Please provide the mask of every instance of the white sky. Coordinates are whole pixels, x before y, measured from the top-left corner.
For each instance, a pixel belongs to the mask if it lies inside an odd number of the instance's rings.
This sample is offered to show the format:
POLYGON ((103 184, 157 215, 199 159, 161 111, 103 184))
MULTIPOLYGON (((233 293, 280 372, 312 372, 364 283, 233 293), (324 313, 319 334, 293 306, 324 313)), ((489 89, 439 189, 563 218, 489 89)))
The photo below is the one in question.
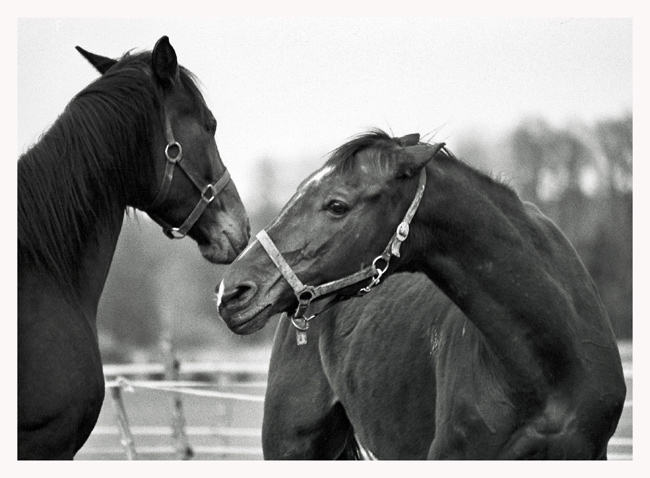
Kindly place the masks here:
POLYGON ((149 18, 26 18, 17 20, 17 147, 19 155, 58 117, 71 97, 99 75, 74 49, 75 45, 105 56, 118 57, 130 49, 151 49, 160 36, 168 35, 181 63, 200 78, 208 102, 219 123, 217 141, 224 161, 231 171, 245 202, 255 195, 252 179, 256 160, 266 156, 281 160, 318 159, 353 135, 375 126, 400 134, 440 131, 437 136, 453 144, 455 134, 475 128, 497 133, 526 115, 539 115, 561 124, 575 118, 588 121, 632 109, 632 18, 624 18, 334 18, 149 18))

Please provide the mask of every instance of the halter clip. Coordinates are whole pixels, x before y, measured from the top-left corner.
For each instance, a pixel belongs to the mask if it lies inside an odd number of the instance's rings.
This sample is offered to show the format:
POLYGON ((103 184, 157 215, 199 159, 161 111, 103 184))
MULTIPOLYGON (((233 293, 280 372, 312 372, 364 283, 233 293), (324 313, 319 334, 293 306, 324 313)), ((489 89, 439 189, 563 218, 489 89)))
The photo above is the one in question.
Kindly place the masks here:
POLYGON ((367 286, 360 289, 358 293, 359 296, 363 296, 372 290, 375 286, 379 284, 383 275, 386 271, 388 269, 390 256, 387 260, 383 255, 376 257, 373 261, 372 266, 375 270, 375 274, 373 276, 371 282, 367 286), (384 260, 386 263, 383 269, 376 266, 377 261, 384 260))

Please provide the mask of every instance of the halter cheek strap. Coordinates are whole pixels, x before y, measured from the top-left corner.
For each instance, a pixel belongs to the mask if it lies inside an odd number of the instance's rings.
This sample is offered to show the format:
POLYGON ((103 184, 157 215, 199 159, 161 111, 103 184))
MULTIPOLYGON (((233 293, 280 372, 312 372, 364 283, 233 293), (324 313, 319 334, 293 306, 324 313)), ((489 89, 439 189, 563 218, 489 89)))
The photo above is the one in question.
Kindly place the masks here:
MULTIPOLYGON (((317 314, 308 317, 305 315, 312 301, 318 298, 332 293, 367 279, 372 279, 369 284, 359 290, 357 295, 363 295, 369 292, 380 283, 382 277, 388 268, 391 257, 400 257, 400 247, 408 236, 410 223, 418 208, 424 193, 426 185, 426 172, 424 166, 420 173, 418 188, 414 198, 401 222, 381 255, 376 257, 371 265, 351 275, 317 286, 312 286, 303 284, 286 261, 265 230, 261 230, 256 237, 273 262, 292 288, 298 301, 298 306, 291 320, 297 331, 297 337, 298 345, 305 344, 309 320, 313 319, 317 314), (384 267, 379 267, 379 262, 384 262, 384 267)), ((441 143, 437 148, 436 152, 443 147, 445 143, 441 143)))
POLYGON ((169 192, 175 168, 175 165, 181 161, 183 157, 183 151, 181 145, 175 141, 170 122, 166 114, 165 117, 165 135, 167 143, 165 150, 166 161, 162 184, 155 198, 148 208, 152 209, 158 206, 166 199, 169 192), (177 154, 172 156, 172 150, 177 148, 177 154))
POLYGON ((163 231, 170 239, 178 239, 183 238, 199 218, 207 207, 217 195, 221 192, 231 179, 229 171, 225 170, 221 178, 211 183, 205 184, 188 163, 183 161, 183 151, 181 145, 175 141, 169 118, 165 114, 165 135, 167 143, 165 150, 166 162, 162 185, 153 201, 146 209, 151 210, 156 208, 166 200, 169 193, 176 165, 178 165, 194 185, 201 192, 201 198, 186 220, 178 227, 173 227, 157 216, 156 220, 163 226, 163 231))

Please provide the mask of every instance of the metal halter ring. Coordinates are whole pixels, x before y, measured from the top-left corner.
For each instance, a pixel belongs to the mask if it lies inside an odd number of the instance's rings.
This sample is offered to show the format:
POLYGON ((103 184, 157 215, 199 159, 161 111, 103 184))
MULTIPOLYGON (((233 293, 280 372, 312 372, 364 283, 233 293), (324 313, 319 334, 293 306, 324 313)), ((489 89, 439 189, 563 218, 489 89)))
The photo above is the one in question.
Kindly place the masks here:
POLYGON ((380 275, 384 273, 387 269, 389 265, 389 259, 385 258, 382 254, 381 256, 378 256, 373 260, 372 265, 378 271, 380 275), (377 267, 377 261, 382 260, 386 263, 383 269, 377 267))
POLYGON ((297 298, 301 304, 308 304, 313 300, 315 296, 315 292, 313 287, 309 286, 307 286, 297 294, 297 298))
POLYGON ((182 158, 182 149, 181 145, 177 142, 173 141, 166 146, 165 150, 165 154, 168 161, 172 163, 176 163, 180 161, 182 158), (178 149, 178 153, 175 157, 171 157, 170 154, 170 148, 172 148, 173 147, 177 147, 178 149))
POLYGON ((372 288, 379 284, 383 275, 388 268, 389 264, 389 260, 382 256, 377 256, 373 261, 372 266, 376 272, 371 281, 367 286, 360 289, 358 293, 360 295, 366 294, 372 290, 372 288), (376 266, 379 260, 384 260, 386 263, 383 269, 376 266))
MULTIPOLYGON (((313 287, 307 286, 299 292, 295 294, 297 298, 299 303, 297 308, 292 318, 296 318, 308 320, 309 319, 305 319, 304 315, 313 299, 314 299, 316 295, 313 287)), ((296 325, 298 329, 299 327, 296 325)), ((304 326, 307 327, 307 325, 304 326)))
POLYGON ((295 328, 299 331, 304 332, 308 330, 309 326, 309 325, 308 321, 314 318, 316 316, 314 315, 308 318, 304 317, 291 317, 291 321, 295 328), (304 322, 304 325, 298 325, 297 321, 304 322))

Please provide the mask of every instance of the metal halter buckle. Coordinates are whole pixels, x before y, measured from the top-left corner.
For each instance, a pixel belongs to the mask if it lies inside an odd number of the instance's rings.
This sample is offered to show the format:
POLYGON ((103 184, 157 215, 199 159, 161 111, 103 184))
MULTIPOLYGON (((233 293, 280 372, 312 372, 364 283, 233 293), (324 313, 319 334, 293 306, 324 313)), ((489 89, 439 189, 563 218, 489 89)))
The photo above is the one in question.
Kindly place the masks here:
POLYGON ((401 222, 397 229, 396 236, 398 240, 403 242, 408 236, 409 232, 409 224, 405 222, 401 222))

